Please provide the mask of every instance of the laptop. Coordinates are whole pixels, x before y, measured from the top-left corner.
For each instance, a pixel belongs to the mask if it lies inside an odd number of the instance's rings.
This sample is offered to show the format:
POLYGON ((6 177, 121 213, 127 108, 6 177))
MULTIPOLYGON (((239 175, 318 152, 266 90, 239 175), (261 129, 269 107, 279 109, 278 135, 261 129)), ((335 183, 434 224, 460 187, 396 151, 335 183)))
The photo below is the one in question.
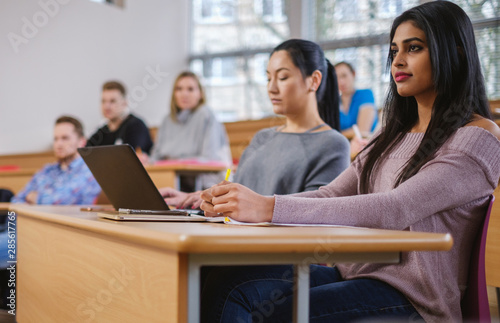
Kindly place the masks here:
POLYGON ((169 208, 133 149, 129 144, 78 148, 79 153, 115 209, 115 211, 98 212, 98 216, 114 220, 151 221, 206 221, 202 210, 173 210, 169 208))

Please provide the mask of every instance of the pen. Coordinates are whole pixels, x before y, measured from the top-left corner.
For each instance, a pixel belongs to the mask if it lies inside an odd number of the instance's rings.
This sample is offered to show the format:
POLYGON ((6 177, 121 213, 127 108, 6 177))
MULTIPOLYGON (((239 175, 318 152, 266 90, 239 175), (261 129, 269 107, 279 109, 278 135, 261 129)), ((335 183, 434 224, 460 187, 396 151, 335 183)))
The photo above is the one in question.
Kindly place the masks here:
POLYGON ((363 139, 363 138, 357 125, 355 123, 352 127, 353 131, 354 131, 355 135, 358 139, 363 139))
POLYGON ((228 181, 231 171, 230 167, 229 169, 228 167, 226 174, 225 181, 228 181))

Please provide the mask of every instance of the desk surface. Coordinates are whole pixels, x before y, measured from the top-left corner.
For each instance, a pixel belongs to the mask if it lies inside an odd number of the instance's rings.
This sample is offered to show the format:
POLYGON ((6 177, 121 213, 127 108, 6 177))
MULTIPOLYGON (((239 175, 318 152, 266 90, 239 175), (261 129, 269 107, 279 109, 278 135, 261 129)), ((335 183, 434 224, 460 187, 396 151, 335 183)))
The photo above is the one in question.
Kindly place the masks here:
POLYGON ((449 250, 454 242, 449 234, 443 234, 342 227, 259 227, 230 225, 218 223, 147 222, 119 222, 97 218, 96 212, 81 212, 78 207, 30 206, 16 205, 10 208, 26 217, 40 220, 45 222, 63 225, 90 232, 104 234, 109 237, 124 238, 131 242, 183 253, 244 253, 305 252, 314 251, 318 244, 328 245, 331 250, 337 252, 353 252, 429 250, 449 250))
MULTIPOLYGON (((112 322, 198 322, 199 305, 200 267, 205 265, 246 264, 298 264, 302 270, 298 270, 297 304, 307 304, 308 269, 308 263, 321 261, 342 262, 372 262, 385 263, 398 262, 400 251, 423 250, 449 250, 453 241, 449 234, 438 234, 340 227, 255 227, 208 223, 138 222, 119 222, 99 219, 96 213, 80 211, 79 207, 10 205, 18 216, 18 253, 17 318, 19 322, 89 321, 112 322)), ((298 316, 307 316, 307 309, 302 308, 298 316)))

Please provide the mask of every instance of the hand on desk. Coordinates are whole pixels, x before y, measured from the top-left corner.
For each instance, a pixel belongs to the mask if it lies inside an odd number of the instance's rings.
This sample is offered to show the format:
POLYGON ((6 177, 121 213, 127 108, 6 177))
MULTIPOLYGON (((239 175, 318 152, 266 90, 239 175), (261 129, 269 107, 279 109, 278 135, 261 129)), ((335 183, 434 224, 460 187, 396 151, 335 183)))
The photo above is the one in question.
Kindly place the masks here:
POLYGON ((161 195, 165 198, 165 202, 169 205, 172 205, 179 209, 186 209, 190 208, 195 209, 199 208, 202 202, 200 195, 200 191, 189 193, 182 192, 172 188, 168 187, 164 187, 159 189, 161 195))
POLYGON ((38 194, 38 192, 36 191, 30 191, 26 196, 25 201, 29 204, 37 204, 38 194))
POLYGON ((243 185, 224 181, 202 192, 201 197, 203 201, 200 208, 205 211, 205 216, 220 216, 221 212, 224 216, 228 216, 238 221, 247 222, 269 222, 272 220, 274 205, 274 197, 261 196, 243 185))
POLYGON ((180 205, 182 201, 184 201, 188 194, 189 193, 182 192, 172 188, 168 187, 163 187, 165 188, 160 188, 159 191, 162 196, 165 200, 165 202, 169 205, 178 206, 180 205))

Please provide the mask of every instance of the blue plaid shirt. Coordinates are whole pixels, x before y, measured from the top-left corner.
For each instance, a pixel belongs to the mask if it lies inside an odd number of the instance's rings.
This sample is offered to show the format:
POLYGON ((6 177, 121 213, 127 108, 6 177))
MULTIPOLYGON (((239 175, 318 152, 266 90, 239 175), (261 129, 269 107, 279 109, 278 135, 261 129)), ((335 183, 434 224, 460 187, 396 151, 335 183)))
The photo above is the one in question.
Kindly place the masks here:
POLYGON ((21 203, 25 202, 26 196, 32 191, 38 192, 37 204, 62 205, 85 204, 93 204, 101 189, 81 157, 78 157, 68 165, 68 169, 64 170, 60 167, 59 163, 48 164, 43 169, 36 173, 26 187, 11 200, 12 203, 21 203))

